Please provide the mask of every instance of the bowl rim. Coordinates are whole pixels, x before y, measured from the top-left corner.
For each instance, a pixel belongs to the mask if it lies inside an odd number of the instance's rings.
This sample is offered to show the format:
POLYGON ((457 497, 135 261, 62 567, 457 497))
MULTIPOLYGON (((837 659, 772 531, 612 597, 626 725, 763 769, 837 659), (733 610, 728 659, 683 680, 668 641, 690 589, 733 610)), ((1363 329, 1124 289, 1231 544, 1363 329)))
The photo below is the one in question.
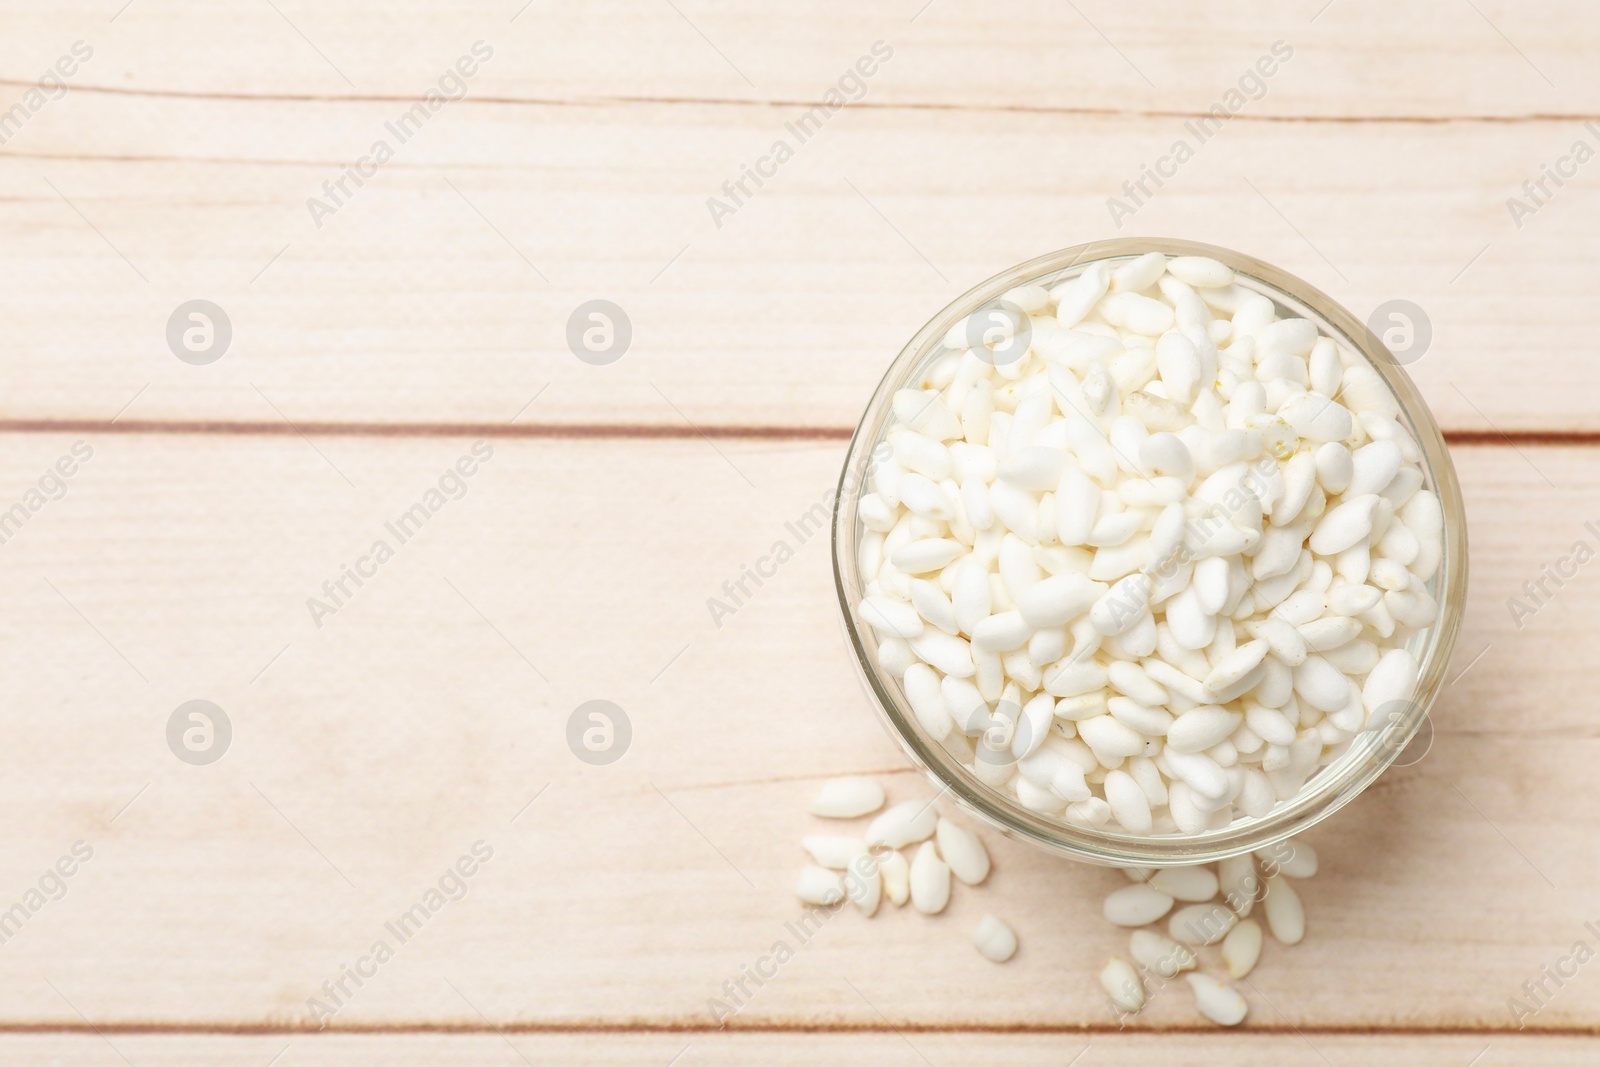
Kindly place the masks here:
POLYGON ((1467 586, 1467 534, 1464 503, 1448 446, 1426 402, 1400 363, 1371 329, 1335 299, 1296 275, 1232 249, 1176 238, 1132 237, 1094 241, 1039 256, 993 275, 951 301, 916 332, 886 369, 853 433, 833 498, 832 549, 835 590, 845 637, 860 678, 887 729, 921 771, 962 809, 1004 834, 1070 858, 1114 866, 1166 866, 1205 863, 1263 848, 1315 825, 1345 806, 1389 768, 1422 726, 1439 695, 1459 632, 1467 586), (1436 623, 1411 640, 1421 642, 1417 687, 1403 714, 1380 732, 1367 727, 1338 758, 1318 769, 1297 794, 1261 818, 1238 817, 1227 827, 1191 835, 1144 836, 1088 828, 1028 810, 975 778, 922 732, 898 684, 886 679, 869 647, 870 630, 857 619, 857 501, 866 484, 867 464, 886 430, 893 394, 924 369, 951 326, 1012 288, 1103 260, 1131 258, 1154 251, 1171 256, 1202 256, 1220 260, 1279 304, 1306 314, 1370 364, 1397 398, 1401 420, 1421 449, 1424 486, 1438 494, 1444 519, 1440 564, 1429 586, 1440 606, 1436 623))

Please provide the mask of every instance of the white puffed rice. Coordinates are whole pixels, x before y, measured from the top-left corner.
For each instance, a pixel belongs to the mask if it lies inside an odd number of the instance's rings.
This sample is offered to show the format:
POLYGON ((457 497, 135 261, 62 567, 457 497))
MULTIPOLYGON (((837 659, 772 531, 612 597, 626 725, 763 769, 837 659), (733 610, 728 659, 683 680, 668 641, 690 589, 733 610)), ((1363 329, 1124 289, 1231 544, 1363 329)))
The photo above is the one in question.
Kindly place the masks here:
MULTIPOLYGON (((1320 863, 1311 845, 1291 839, 1214 864, 1158 869, 1124 869, 1133 884, 1114 888, 1106 900, 1107 918, 1132 913, 1128 890, 1142 890, 1151 895, 1144 913, 1153 922, 1166 917, 1166 933, 1136 928, 1130 936, 1129 952, 1145 1002, 1153 997, 1182 972, 1195 970, 1202 953, 1216 953, 1229 978, 1241 980, 1253 972, 1264 953, 1263 924, 1247 918, 1257 900, 1262 901, 1268 929, 1279 944, 1294 945, 1305 936, 1304 906, 1289 877, 1313 877, 1320 863), (1155 914, 1157 900, 1198 896, 1204 888, 1212 890, 1207 899, 1194 901, 1163 916, 1155 914)), ((1249 1007, 1239 991, 1205 972, 1185 975, 1201 1015, 1222 1025, 1235 1025, 1243 1019, 1249 1007)), ((1120 968, 1128 963, 1114 956, 1100 978, 1118 1013, 1138 1012, 1120 968)))
MULTIPOLYGON (((801 845, 815 863, 803 869, 794 892, 805 905, 834 907, 849 899, 870 919, 885 897, 896 907, 911 901, 916 911, 931 915, 944 911, 950 901, 954 880, 975 887, 987 880, 992 866, 988 852, 978 834, 935 812, 935 798, 900 802, 877 814, 860 838, 844 834, 813 834, 802 837, 801 845), (900 849, 916 846, 911 861, 900 849)), ((864 815, 881 809, 885 798, 882 788, 868 778, 848 777, 825 782, 811 808, 813 814, 830 819, 864 815)), ((1006 962, 1016 951, 1015 933, 991 916, 981 923, 975 937, 978 949, 996 962, 1006 962)))
MULTIPOLYGON (((1220 261, 1155 254, 1095 263, 1049 290, 1027 285, 952 328, 924 380, 892 397, 894 415, 859 506, 860 617, 879 637, 878 663, 900 682, 919 725, 987 785, 1009 792, 1027 809, 1071 823, 1141 834, 1197 834, 1268 814, 1347 748, 1356 735, 1414 696, 1419 666, 1405 645, 1438 614, 1426 586, 1441 562, 1443 517, 1392 393, 1360 356, 1237 282, 1220 261)), ((889 833, 898 847, 926 838, 889 833)))
POLYGON ((980 921, 974 932, 974 942, 980 953, 994 962, 1007 962, 1015 953, 1019 944, 1016 935, 1008 925, 993 915, 986 915, 980 921))

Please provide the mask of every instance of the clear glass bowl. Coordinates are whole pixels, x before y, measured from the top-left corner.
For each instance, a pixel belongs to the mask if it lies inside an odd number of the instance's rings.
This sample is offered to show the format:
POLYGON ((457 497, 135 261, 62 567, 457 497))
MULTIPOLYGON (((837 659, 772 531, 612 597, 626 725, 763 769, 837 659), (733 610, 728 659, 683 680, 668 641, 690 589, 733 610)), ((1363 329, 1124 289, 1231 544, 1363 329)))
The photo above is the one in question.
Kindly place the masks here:
POLYGON ((1094 242, 1036 258, 988 279, 947 306, 918 331, 889 367, 854 433, 835 498, 833 529, 834 574, 845 633, 864 683, 891 733, 938 787, 971 814, 1008 835, 1070 858, 1106 865, 1168 866, 1209 862, 1263 847, 1309 828, 1350 802, 1392 764, 1420 728, 1444 683, 1465 602, 1467 567, 1466 523, 1459 486, 1445 441, 1419 391, 1382 342, 1353 314, 1307 282, 1244 254, 1204 244, 1165 238, 1131 238, 1094 242), (1148 252, 1216 258, 1236 271, 1238 284, 1273 299, 1282 315, 1303 316, 1365 358, 1395 393, 1403 421, 1420 447, 1425 484, 1440 498, 1444 520, 1441 564, 1427 588, 1440 606, 1439 619, 1407 645, 1419 661, 1418 691, 1402 712, 1376 729, 1371 723, 1340 756, 1314 774, 1297 794, 1260 818, 1237 817, 1227 828, 1195 834, 1140 835, 1078 826, 1025 809, 1014 797, 982 783, 919 726, 899 682, 878 668, 876 635, 857 615, 862 592, 856 557, 860 526, 856 510, 871 454, 892 421, 892 394, 918 380, 932 362, 949 351, 942 342, 951 326, 1013 287, 1029 283, 1051 286, 1079 274, 1091 261, 1131 259, 1148 252))

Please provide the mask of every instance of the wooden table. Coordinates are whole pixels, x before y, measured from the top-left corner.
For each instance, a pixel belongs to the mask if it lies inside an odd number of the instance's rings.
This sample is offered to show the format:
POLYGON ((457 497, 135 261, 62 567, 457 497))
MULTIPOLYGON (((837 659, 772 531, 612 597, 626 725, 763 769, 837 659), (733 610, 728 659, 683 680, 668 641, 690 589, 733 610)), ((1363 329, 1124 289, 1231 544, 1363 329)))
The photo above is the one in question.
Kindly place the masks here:
POLYGON ((1576 141, 1600 148, 1600 18, 1580 0, 1242 3, 926 3, 366 3, 8 0, 0 6, 0 513, 21 504, 0 548, 0 668, 6 711, 0 911, 22 905, 0 950, 0 1060, 59 1064, 873 1063, 1592 1064, 1600 964, 1580 967, 1518 1031, 1507 1003, 1600 927, 1594 570, 1580 568, 1520 621, 1506 605, 1581 540, 1599 545, 1595 167, 1569 158, 1576 141), (720 1030, 706 1003, 785 935, 809 796, 829 774, 876 773, 899 799, 928 793, 868 709, 837 630, 826 543, 812 538, 720 627, 706 606, 829 489, 852 425, 889 358, 933 310, 994 271, 1047 250, 1119 233, 1180 235, 1249 251, 1311 280, 1363 316, 1393 298, 1414 302, 1431 322, 1431 346, 1410 368, 1452 438, 1472 522, 1471 604, 1431 749, 1314 833, 1326 873, 1304 887, 1312 932, 1297 950, 1267 949, 1238 1032, 1202 1027, 1181 992, 1119 1031, 1093 978, 1122 940, 1097 914, 1117 873, 1067 865, 991 837, 995 875, 940 916, 839 914, 720 1030), (633 736, 620 761, 591 767, 566 744, 574 709, 597 698, 624 708, 633 736), (568 317, 596 298, 626 310, 632 344, 609 366, 574 357, 568 317), (175 708, 210 700, 232 725, 224 757, 194 766, 168 746, 175 708), (175 358, 167 323, 190 300, 220 306, 233 336, 215 363, 175 358), (1006 968, 976 957, 969 930, 989 910, 1014 924, 1024 948, 1006 968), (1172 172, 1118 227, 1108 202, 1148 166, 1172 172), (1236 112, 1179 165, 1160 162, 1215 103, 1236 112), (1246 76, 1279 40, 1293 53, 1258 82, 1246 76), (849 107, 813 111, 843 77, 849 107), (1524 193, 1546 165, 1572 177, 1524 193), (385 926, 412 911, 403 944, 385 926))

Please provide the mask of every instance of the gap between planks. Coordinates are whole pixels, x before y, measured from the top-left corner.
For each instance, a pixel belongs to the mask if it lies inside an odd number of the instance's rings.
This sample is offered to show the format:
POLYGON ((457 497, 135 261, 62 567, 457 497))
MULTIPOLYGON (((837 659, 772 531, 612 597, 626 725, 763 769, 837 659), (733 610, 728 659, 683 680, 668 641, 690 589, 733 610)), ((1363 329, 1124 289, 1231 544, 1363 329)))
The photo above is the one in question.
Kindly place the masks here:
POLYGON ((875 1023, 779 1022, 717 1025, 687 1021, 489 1023, 485 1022, 441 1023, 412 1022, 345 1024, 320 1028, 310 1025, 269 1023, 91 1022, 76 1023, 0 1022, 0 1036, 23 1034, 94 1035, 211 1035, 244 1036, 296 1035, 351 1036, 407 1035, 582 1034, 607 1035, 643 1034, 945 1034, 1133 1036, 1194 1035, 1369 1037, 1387 1038, 1506 1037, 1564 1039, 1600 1037, 1600 1026, 1533 1028, 1399 1025, 1395 1026, 1275 1023, 1230 1029, 1207 1023, 1177 1024, 1130 1027, 1112 1023, 1067 1024, 1031 1023, 924 1023, 911 1021, 875 1023))
MULTIPOLYGON (((825 441, 850 439, 853 427, 786 425, 686 425, 611 423, 552 423, 519 425, 506 423, 404 422, 388 423, 227 421, 51 419, 0 419, 0 434, 80 433, 142 435, 370 437, 374 438, 477 437, 519 439, 689 439, 825 441)), ((1568 446, 1594 447, 1600 444, 1600 430, 1547 431, 1447 430, 1442 434, 1449 445, 1465 447, 1568 446)))

